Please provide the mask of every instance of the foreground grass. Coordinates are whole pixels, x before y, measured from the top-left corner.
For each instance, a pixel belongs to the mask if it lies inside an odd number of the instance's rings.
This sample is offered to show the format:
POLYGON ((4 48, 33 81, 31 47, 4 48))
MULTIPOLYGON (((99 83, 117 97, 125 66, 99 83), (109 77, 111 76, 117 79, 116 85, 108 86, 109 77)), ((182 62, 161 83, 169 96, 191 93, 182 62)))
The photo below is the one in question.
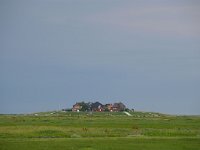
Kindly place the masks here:
POLYGON ((0 141, 1 148, 0 149, 5 150, 17 149, 21 150, 25 149, 42 150, 53 150, 57 149, 76 150, 139 150, 161 150, 159 149, 166 150, 188 150, 186 149, 193 150, 198 150, 200 146, 200 144, 199 139, 187 138, 180 138, 182 139, 176 138, 81 138, 71 139, 67 138, 65 139, 19 139, 21 140, 14 139, 4 140, 0 141))
POLYGON ((0 115, 0 149, 4 150, 11 149, 21 149, 19 150, 28 149, 70 149, 79 150, 77 149, 88 150, 127 149, 154 149, 152 150, 161 149, 170 149, 174 150, 185 149, 193 149, 197 150, 200 149, 200 116, 173 116, 151 113, 143 113, 139 112, 133 113, 133 116, 127 116, 122 113, 95 113, 91 115, 86 113, 69 113, 55 112, 53 113, 40 113, 36 115, 33 114, 29 115, 0 115))

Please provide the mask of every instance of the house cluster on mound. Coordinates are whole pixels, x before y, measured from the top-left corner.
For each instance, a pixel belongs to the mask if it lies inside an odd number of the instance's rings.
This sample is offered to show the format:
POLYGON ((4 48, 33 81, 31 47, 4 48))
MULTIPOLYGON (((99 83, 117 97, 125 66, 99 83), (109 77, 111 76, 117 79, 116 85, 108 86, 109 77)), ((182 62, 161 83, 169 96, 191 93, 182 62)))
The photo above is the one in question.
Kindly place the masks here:
POLYGON ((114 112, 125 111, 127 109, 125 105, 121 102, 112 104, 105 104, 105 105, 100 103, 100 102, 91 103, 91 102, 86 103, 84 102, 77 102, 77 103, 73 105, 72 111, 74 112, 85 111, 103 112, 107 111, 108 112, 114 112))

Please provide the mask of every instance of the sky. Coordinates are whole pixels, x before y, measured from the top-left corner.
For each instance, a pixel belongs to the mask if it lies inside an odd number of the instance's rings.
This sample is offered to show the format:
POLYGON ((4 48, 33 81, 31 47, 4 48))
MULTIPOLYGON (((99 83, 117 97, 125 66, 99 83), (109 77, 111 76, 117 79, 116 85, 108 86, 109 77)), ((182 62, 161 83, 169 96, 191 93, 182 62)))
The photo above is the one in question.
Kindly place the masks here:
POLYGON ((139 111, 147 111, 171 114, 200 115, 200 1, 196 0, 113 0, 0 0, 0 113, 27 113, 56 110, 64 108, 70 108, 75 103, 80 101, 91 102, 99 101, 103 103, 123 102, 129 108, 133 108, 139 111))

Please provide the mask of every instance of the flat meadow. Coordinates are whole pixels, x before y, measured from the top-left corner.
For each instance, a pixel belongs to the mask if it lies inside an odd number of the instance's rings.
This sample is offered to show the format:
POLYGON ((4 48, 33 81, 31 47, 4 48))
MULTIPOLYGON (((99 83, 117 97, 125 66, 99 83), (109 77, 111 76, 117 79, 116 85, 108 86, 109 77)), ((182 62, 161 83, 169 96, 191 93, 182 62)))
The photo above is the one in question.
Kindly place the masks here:
POLYGON ((122 112, 96 112, 92 113, 82 112, 66 112, 56 111, 54 112, 43 112, 35 114, 7 115, 0 115, 0 150, 22 150, 27 149, 31 150, 35 149, 42 150, 60 149, 73 150, 132 150, 155 150, 159 149, 166 150, 196 150, 200 149, 200 116, 181 116, 167 115, 158 113, 140 112, 131 112, 131 117, 122 112))

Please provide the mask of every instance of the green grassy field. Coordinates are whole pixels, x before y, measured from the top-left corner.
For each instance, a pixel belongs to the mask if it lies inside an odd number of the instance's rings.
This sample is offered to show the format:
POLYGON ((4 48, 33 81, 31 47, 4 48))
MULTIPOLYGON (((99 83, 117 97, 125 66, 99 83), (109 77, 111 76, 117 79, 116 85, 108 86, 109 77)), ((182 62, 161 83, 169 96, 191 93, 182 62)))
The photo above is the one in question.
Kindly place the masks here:
POLYGON ((91 114, 85 113, 59 112, 47 112, 43 113, 24 115, 0 115, 0 149, 5 150, 20 149, 18 150, 29 149, 29 150, 36 149, 43 150, 47 149, 49 150, 53 149, 86 150, 124 150, 122 149, 131 150, 137 149, 146 150, 155 150, 159 149, 166 150, 196 150, 200 149, 200 116, 173 116, 154 113, 150 113, 136 112, 132 113, 132 116, 128 116, 121 112, 119 113, 95 113, 91 114))

